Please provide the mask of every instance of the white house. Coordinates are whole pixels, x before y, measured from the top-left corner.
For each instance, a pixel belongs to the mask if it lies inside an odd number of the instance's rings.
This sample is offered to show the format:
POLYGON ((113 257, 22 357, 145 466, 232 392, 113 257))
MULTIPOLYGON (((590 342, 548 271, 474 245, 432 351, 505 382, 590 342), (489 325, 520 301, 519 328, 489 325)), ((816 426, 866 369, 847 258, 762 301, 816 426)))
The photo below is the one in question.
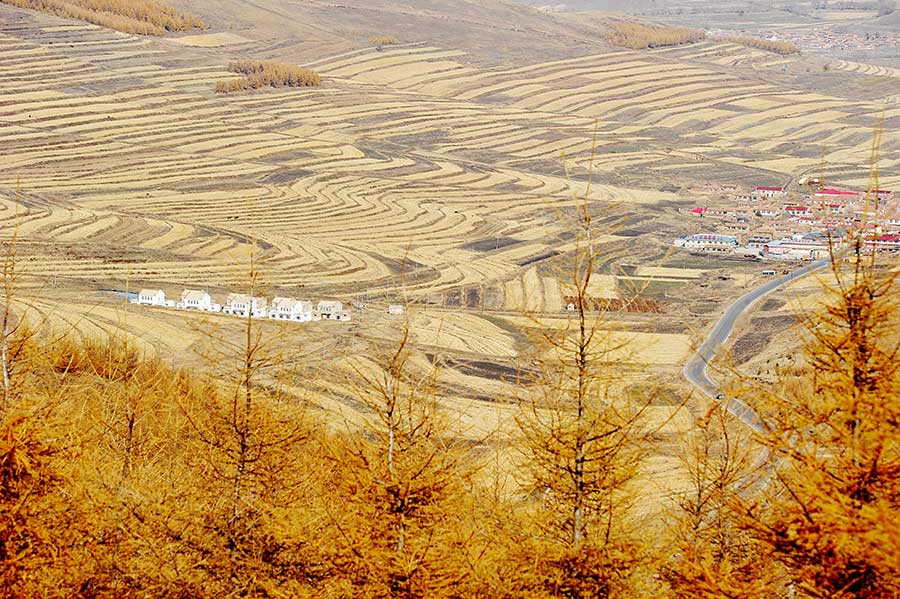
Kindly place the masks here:
POLYGON ((141 289, 136 299, 131 301, 133 303, 142 305, 157 306, 165 307, 167 304, 164 291, 160 289, 141 289))
POLYGON ((317 303, 316 312, 323 318, 328 318, 327 315, 344 310, 343 305, 341 301, 327 300, 323 300, 317 303))
POLYGON ((246 316, 249 314, 253 318, 264 318, 267 314, 267 300, 263 298, 252 296, 246 294, 232 293, 227 296, 225 304, 222 309, 222 313, 239 316, 246 316))
POLYGON ((311 301, 297 300, 293 298, 275 297, 272 302, 268 312, 269 318, 275 320, 288 320, 298 322, 307 322, 313 320, 313 307, 311 301))
POLYGON ((352 319, 352 314, 350 310, 341 310, 332 313, 326 318, 332 320, 348 322, 352 319))
POLYGON ((212 297, 205 291, 191 290, 183 290, 181 297, 181 301, 176 306, 180 308, 189 309, 212 312, 220 311, 221 307, 217 304, 213 304, 212 297))
POLYGON ((388 306, 388 314, 392 316, 398 316, 404 314, 404 306, 399 304, 392 304, 388 306))
POLYGON ((344 309, 342 302, 331 300, 321 300, 318 304, 314 313, 314 318, 319 319, 346 321, 351 320, 351 312, 344 309))

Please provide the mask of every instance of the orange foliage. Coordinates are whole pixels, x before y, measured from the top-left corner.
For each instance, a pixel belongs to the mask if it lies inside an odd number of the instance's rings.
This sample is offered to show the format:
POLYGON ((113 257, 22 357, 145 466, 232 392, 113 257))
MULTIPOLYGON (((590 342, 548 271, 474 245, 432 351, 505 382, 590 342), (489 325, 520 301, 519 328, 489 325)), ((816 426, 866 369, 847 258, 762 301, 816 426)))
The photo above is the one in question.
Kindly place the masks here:
POLYGON ((716 40, 726 42, 767 51, 782 55, 800 54, 800 49, 794 44, 789 42, 783 41, 768 40, 754 37, 723 37, 716 40))
POLYGON ((320 76, 313 71, 289 64, 271 61, 240 60, 229 64, 228 71, 243 74, 244 77, 220 81, 215 85, 215 91, 219 93, 227 93, 266 87, 298 87, 319 86, 321 82, 320 76))
POLYGON ((370 38, 369 42, 373 45, 379 47, 397 44, 398 40, 392 36, 377 36, 370 38))
POLYGON ((804 367, 797 370, 794 383, 769 392, 757 391, 758 403, 766 409, 770 431, 762 437, 772 456, 772 479, 762 496, 742 500, 735 515, 740 525, 766 546, 771 556, 786 568, 791 582, 810 596, 838 599, 900 597, 900 521, 897 517, 900 500, 900 365, 899 358, 900 304, 897 299, 897 274, 876 263, 874 251, 864 249, 864 235, 858 234, 852 243, 853 264, 836 259, 832 269, 838 284, 827 292, 826 305, 810 317, 804 367))
POLYGON ((63 17, 78 19, 132 34, 162 36, 168 31, 188 31, 194 28, 206 28, 201 19, 189 13, 179 11, 170 6, 154 0, 0 0, 1 2, 22 8, 36 10, 63 17))
POLYGON ((654 25, 646 25, 641 23, 626 21, 615 21, 608 25, 610 29, 606 36, 607 41, 618 46, 634 49, 640 49, 679 45, 697 42, 705 39, 705 32, 700 29, 654 25))

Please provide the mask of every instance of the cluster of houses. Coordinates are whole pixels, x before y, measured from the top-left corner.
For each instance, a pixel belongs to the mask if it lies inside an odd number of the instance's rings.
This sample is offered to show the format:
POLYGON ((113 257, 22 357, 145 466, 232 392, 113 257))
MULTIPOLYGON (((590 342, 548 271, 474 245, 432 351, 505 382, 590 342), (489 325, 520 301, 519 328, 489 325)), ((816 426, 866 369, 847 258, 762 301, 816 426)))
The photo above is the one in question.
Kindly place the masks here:
MULTIPOLYGON (((840 30, 830 27, 816 27, 812 28, 781 29, 777 30, 758 30, 751 32, 755 36, 774 41, 785 41, 793 43, 805 51, 810 50, 823 50, 831 52, 839 50, 880 50, 900 47, 900 34, 890 31, 860 33, 848 30, 840 30)), ((712 38, 733 36, 735 31, 719 29, 709 29, 706 34, 712 38)))
MULTIPOLYGON (((877 189, 864 193, 833 188, 818 187, 792 200, 782 186, 759 186, 742 193, 735 185, 724 185, 717 191, 726 194, 721 202, 688 210, 689 214, 703 220, 706 231, 679 237, 673 241, 676 247, 712 254, 737 253, 749 258, 766 259, 813 260, 828 256, 832 248, 840 246, 850 231, 866 229, 870 232, 868 243, 878 249, 900 251, 900 206, 894 192, 877 189)), ((819 183, 811 180, 810 185, 819 183)))
POLYGON ((823 50, 831 52, 842 50, 881 50, 900 47, 900 34, 888 31, 867 33, 856 33, 849 31, 839 31, 832 28, 817 28, 774 31, 762 33, 768 39, 779 39, 793 43, 803 50, 823 50))
POLYGON ((340 301, 324 300, 314 304, 310 301, 284 297, 275 297, 269 304, 268 299, 239 293, 230 293, 223 304, 216 303, 208 292, 199 290, 183 290, 180 300, 168 299, 162 289, 143 289, 129 302, 139 305, 162 307, 226 314, 236 316, 296 322, 304 322, 324 320, 351 321, 352 314, 340 301))

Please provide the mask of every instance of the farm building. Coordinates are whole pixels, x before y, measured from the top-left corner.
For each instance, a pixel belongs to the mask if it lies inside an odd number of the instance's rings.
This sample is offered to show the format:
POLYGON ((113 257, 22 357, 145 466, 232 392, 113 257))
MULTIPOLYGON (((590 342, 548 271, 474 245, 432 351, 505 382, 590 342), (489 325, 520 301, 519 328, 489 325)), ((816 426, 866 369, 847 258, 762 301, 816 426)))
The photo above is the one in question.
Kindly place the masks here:
POLYGON ((298 300, 293 298, 275 297, 272 301, 268 314, 269 318, 275 320, 288 320, 298 322, 308 322, 313 320, 313 306, 310 301, 302 300, 298 300))
POLYGON ((798 234, 778 240, 774 240, 766 244, 763 249, 763 256, 772 259, 803 260, 815 260, 829 256, 829 240, 821 234, 813 233, 804 235, 798 234))
POLYGON ((713 252, 724 252, 731 251, 737 248, 739 244, 737 237, 731 235, 711 234, 696 234, 688 236, 684 236, 677 238, 674 242, 675 247, 682 247, 686 249, 696 249, 713 252))
POLYGON ((221 311, 224 313, 239 316, 247 316, 248 314, 253 318, 262 318, 267 316, 267 300, 263 298, 252 296, 246 294, 232 293, 227 296, 225 304, 221 311))
POLYGON ((154 306, 167 306, 166 296, 163 290, 159 289, 141 289, 135 299, 130 301, 136 304, 154 306))
POLYGON ((221 310, 221 306, 214 304, 211 296, 206 291, 190 290, 183 290, 181 297, 181 301, 175 306, 180 308, 212 312, 217 312, 221 310))
POLYGON ((783 187, 764 186, 759 186, 754 189, 753 194, 760 197, 765 197, 769 198, 778 196, 782 196, 786 193, 783 187))

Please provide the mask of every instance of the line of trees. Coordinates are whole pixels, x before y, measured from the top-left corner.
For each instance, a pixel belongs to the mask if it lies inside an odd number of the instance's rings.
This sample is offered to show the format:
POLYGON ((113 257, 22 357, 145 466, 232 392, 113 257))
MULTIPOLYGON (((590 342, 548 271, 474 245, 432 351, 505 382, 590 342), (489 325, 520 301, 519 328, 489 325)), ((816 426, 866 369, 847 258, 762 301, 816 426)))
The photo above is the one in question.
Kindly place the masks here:
POLYGON ((719 41, 736 44, 766 51, 782 55, 787 55, 800 54, 802 50, 794 44, 786 41, 768 40, 760 38, 743 36, 729 36, 716 39, 719 41))
POLYGON ((216 82, 215 91, 219 93, 229 93, 267 87, 304 87, 319 86, 321 82, 320 75, 314 71, 293 65, 274 61, 242 60, 233 62, 228 65, 228 71, 241 74, 244 76, 216 82))
POLYGON ((386 35, 379 36, 375 36, 369 39, 369 42, 378 49, 380 49, 385 46, 394 45, 398 43, 398 41, 395 37, 386 35))
POLYGON ((78 19, 127 33, 144 35, 163 36, 166 32, 181 31, 189 31, 196 28, 202 29, 206 26, 199 17, 176 9, 157 0, 0 0, 4 3, 21 8, 31 9, 63 17, 78 19))
POLYGON ((632 49, 640 49, 682 45, 705 40, 705 32, 701 29, 653 25, 649 25, 631 21, 613 21, 608 26, 606 37, 607 41, 614 45, 632 49))
MULTIPOLYGON (((834 259, 835 284, 825 306, 809 316, 802 367, 769 386, 734 373, 731 391, 756 407, 766 426, 752 433, 716 402, 699 417, 678 450, 686 483, 668 499, 664 518, 635 509, 658 428, 646 416, 658 393, 653 383, 634 390, 619 359, 627 349, 585 305, 597 259, 591 217, 584 207, 577 233, 571 285, 581 299, 566 331, 547 331, 534 340, 529 370, 513 400, 518 412, 516 431, 471 442, 456 435, 441 401, 440 360, 418 360, 408 329, 381 351, 355 360, 347 398, 361 407, 362 420, 326 424, 302 395, 313 382, 279 353, 285 342, 248 317, 239 336, 208 330, 208 370, 180 371, 142 354, 125 338, 93 340, 37 328, 17 310, 15 252, 9 243, 4 270, 3 397, 0 406, 0 597, 88 598, 281 597, 573 599, 620 598, 885 598, 900 595, 900 313, 895 272, 882 267, 859 237, 852 262, 834 259)), ((251 259, 247 293, 259 293, 262 283, 251 259)))

